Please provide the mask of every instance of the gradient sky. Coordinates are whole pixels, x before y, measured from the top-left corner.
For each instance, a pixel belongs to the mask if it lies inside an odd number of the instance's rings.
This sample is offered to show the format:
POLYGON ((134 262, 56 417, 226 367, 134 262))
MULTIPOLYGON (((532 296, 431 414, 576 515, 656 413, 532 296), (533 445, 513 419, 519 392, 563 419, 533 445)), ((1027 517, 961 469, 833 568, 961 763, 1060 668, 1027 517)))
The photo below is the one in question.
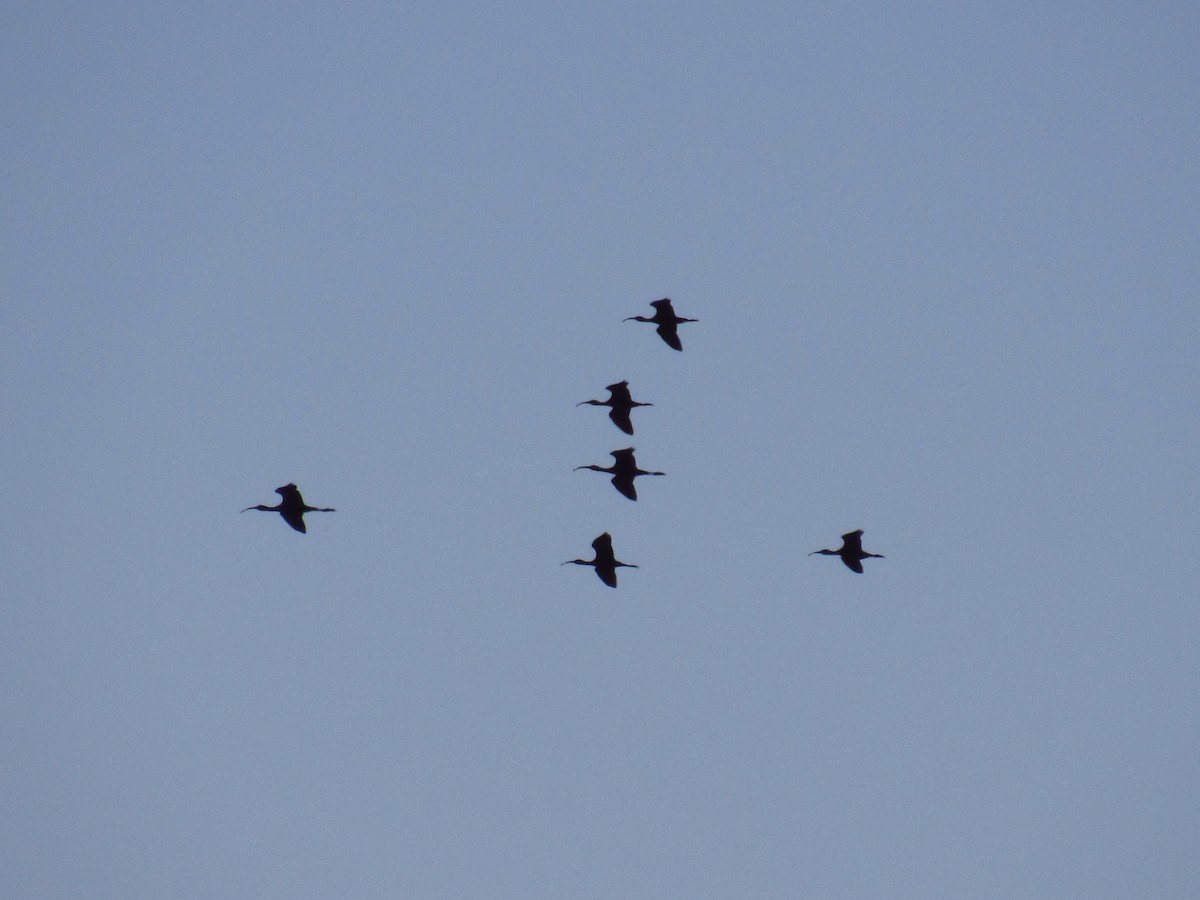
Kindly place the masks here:
POLYGON ((1200 527, 1200 305, 1200 11, 1188 3, 664 4, 437 3, 80 4, 12 2, 0 28, 3 175, 0 330, 5 515, 0 522, 0 877, 6 896, 38 898, 1195 898, 1200 878, 1200 565, 1192 548, 1200 527), (643 466, 669 475, 640 482, 636 505, 582 466, 632 443, 643 466), (307 536, 250 507, 292 480, 314 506, 307 536), (570 560, 607 529, 628 568, 615 592, 570 560), (585 401, 622 378, 643 401, 630 439, 585 401), (664 295, 689 317, 678 354, 632 317, 664 295), (861 577, 815 551, 858 527, 874 553, 861 577))

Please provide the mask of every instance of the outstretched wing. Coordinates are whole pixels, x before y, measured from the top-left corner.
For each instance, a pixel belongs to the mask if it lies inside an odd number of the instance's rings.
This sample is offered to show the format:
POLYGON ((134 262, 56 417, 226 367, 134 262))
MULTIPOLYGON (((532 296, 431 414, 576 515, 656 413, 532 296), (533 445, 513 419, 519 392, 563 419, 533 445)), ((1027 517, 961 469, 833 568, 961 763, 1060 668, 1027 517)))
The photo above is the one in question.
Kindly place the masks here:
POLYGON ((607 531, 596 538, 591 545, 596 554, 596 558, 600 559, 606 556, 610 557, 613 553, 612 540, 611 536, 607 531))
POLYGON ((634 480, 632 476, 614 476, 611 481, 615 488, 622 494, 629 499, 635 501, 637 500, 637 493, 634 484, 634 480))
POLYGON ((622 381, 613 384, 607 385, 606 388, 610 393, 610 401, 625 402, 632 400, 628 387, 627 381, 622 381))
POLYGON ((862 551, 862 540, 863 530, 859 529, 843 535, 843 550, 858 556, 862 551))
POLYGON ((295 483, 290 483, 275 489, 275 492, 280 495, 284 502, 288 502, 289 500, 293 500, 303 503, 303 500, 295 483))
POLYGON ((663 323, 658 326, 656 330, 659 335, 669 346, 678 351, 682 351, 682 345, 677 333, 676 325, 673 323, 663 323))
POLYGON ((844 554, 841 558, 845 565, 858 574, 863 574, 863 569, 862 562, 858 559, 844 554))
POLYGON ((286 522, 294 529, 302 533, 306 533, 306 526, 303 517, 303 512, 291 509, 281 510, 281 515, 286 522))
POLYGON ((610 410, 609 416, 611 420, 619 429, 628 434, 632 435, 634 432, 630 416, 630 410, 625 408, 614 408, 610 410))
POLYGON ((617 588, 617 583, 616 568, 609 566, 602 566, 596 565, 595 570, 597 575, 603 583, 612 588, 617 588))

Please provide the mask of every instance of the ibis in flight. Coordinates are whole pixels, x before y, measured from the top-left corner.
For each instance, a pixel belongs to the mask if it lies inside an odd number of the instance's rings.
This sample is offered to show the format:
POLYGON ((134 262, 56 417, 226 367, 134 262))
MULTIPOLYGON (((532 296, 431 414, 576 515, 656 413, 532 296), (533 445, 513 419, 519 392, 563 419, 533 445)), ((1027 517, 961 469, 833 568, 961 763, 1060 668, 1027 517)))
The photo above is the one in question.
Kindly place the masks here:
POLYGON ((609 533, 605 532, 591 543, 595 553, 593 560, 576 559, 567 561, 561 565, 572 564, 590 566, 594 567, 596 574, 604 584, 612 588, 617 588, 617 581, 616 568, 621 567, 628 567, 637 568, 637 565, 624 563, 616 560, 612 545, 612 539, 609 533))
POLYGON ((625 433, 632 435, 634 431, 630 416, 633 408, 643 406, 653 406, 653 403, 639 402, 632 400, 627 381, 624 380, 607 386, 610 396, 607 400, 591 400, 579 402, 576 406, 583 405, 606 406, 610 407, 609 417, 614 424, 625 433))
POLYGON ((823 549, 815 551, 807 555, 821 555, 838 556, 847 567, 859 574, 863 574, 862 560, 868 558, 884 558, 883 555, 866 552, 862 549, 862 540, 863 530, 859 529, 843 535, 843 545, 839 550, 823 549))
POLYGON ((313 511, 336 511, 332 508, 320 508, 308 506, 303 499, 295 483, 290 483, 274 490, 281 496, 281 502, 276 506, 257 505, 247 508, 241 511, 258 510, 279 512, 285 522, 294 529, 302 533, 306 533, 306 527, 303 517, 305 513, 313 511))
POLYGON ((612 474, 611 482, 618 491, 631 500, 637 501, 637 494, 634 484, 634 478, 643 475, 663 476, 664 472, 642 470, 637 466, 633 447, 611 451, 610 455, 614 457, 614 464, 610 467, 602 467, 595 465, 577 466, 575 470, 585 469, 612 474))
POLYGON ((628 317, 622 321, 637 321, 657 324, 657 333, 669 346, 678 351, 682 351, 682 345, 677 333, 677 325, 682 323, 695 322, 700 320, 680 317, 675 314, 670 298, 664 298, 650 303, 655 309, 655 316, 648 318, 641 316, 628 317))

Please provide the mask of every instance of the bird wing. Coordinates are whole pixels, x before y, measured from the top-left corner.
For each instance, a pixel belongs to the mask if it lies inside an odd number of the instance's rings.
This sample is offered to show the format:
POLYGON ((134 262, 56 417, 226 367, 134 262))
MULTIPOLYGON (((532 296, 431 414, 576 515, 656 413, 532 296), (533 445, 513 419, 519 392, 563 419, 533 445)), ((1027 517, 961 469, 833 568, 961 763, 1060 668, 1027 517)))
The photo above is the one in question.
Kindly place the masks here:
POLYGON ((629 499, 635 501, 638 499, 633 476, 614 476, 611 480, 615 488, 622 494, 629 499))
POLYGON ((610 393, 610 400, 629 400, 631 399, 627 381, 623 381, 608 385, 605 387, 610 393))
POLYGON ((281 511, 281 515, 286 522, 294 529, 302 533, 306 533, 306 526, 303 517, 303 512, 295 510, 290 509, 281 511))
POLYGON ((630 410, 624 409, 613 408, 610 412, 609 416, 611 420, 619 429, 628 434, 632 435, 634 432, 630 416, 630 410))
POLYGON ((607 567, 595 566, 596 575, 608 586, 612 588, 617 588, 617 579, 615 567, 607 567))
POLYGON ((863 567, 860 560, 850 556, 843 555, 841 558, 845 565, 858 574, 863 574, 863 567))
POLYGON ((612 554, 613 552, 611 536, 607 531, 594 540, 591 545, 598 559, 605 554, 612 554))
POLYGON ((677 333, 676 327, 673 323, 669 325, 664 323, 657 326, 657 331, 660 336, 669 346, 678 351, 682 351, 682 345, 677 333))
POLYGON ((863 531, 859 529, 843 535, 843 549, 857 554, 862 552, 862 539, 863 531))

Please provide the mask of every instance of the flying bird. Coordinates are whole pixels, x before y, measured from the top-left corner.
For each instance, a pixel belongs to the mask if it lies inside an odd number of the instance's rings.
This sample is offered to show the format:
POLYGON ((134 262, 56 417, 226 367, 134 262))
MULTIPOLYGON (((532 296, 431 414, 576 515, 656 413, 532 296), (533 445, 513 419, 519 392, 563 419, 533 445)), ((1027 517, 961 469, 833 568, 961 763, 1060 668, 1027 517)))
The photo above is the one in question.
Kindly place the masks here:
POLYGON ((678 351, 682 351, 682 345, 677 333, 677 325, 682 323, 695 322, 700 320, 680 317, 675 314, 670 298, 664 298, 650 303, 655 309, 655 316, 648 318, 641 316, 628 317, 622 321, 635 321, 653 323, 657 325, 657 333, 669 346, 678 351))
POLYGON ((612 588, 617 588, 617 578, 616 571, 617 567, 628 567, 637 568, 637 565, 624 563, 616 560, 613 549, 611 535, 607 531, 593 540, 594 560, 575 559, 566 561, 560 565, 573 564, 593 566, 598 577, 608 586, 612 588))
POLYGON ((591 400, 579 402, 576 406, 583 405, 606 406, 610 407, 609 417, 616 426, 625 433, 632 435, 634 431, 630 416, 633 408, 643 406, 653 406, 653 403, 639 402, 632 400, 627 381, 624 380, 607 386, 610 395, 608 400, 591 400))
POLYGON ((320 508, 308 506, 303 499, 295 483, 290 483, 274 490, 281 496, 281 502, 276 506, 257 505, 246 508, 242 512, 250 510, 275 511, 280 513, 285 522, 294 529, 302 533, 306 533, 306 527, 303 517, 305 513, 313 511, 336 511, 332 508, 320 508))
POLYGON ((634 484, 634 479, 641 475, 663 476, 664 472, 641 470, 637 465, 634 455, 634 447, 611 451, 610 455, 614 457, 614 464, 610 467, 602 467, 595 465, 577 466, 575 470, 585 469, 612 474, 611 482, 618 491, 631 500, 637 501, 637 494, 634 484))
POLYGON ((808 555, 822 555, 839 556, 844 564, 853 571, 859 574, 863 574, 862 560, 868 558, 884 558, 883 555, 865 552, 862 548, 862 540, 863 530, 859 529, 843 535, 843 546, 837 550, 825 549, 814 551, 808 555))

